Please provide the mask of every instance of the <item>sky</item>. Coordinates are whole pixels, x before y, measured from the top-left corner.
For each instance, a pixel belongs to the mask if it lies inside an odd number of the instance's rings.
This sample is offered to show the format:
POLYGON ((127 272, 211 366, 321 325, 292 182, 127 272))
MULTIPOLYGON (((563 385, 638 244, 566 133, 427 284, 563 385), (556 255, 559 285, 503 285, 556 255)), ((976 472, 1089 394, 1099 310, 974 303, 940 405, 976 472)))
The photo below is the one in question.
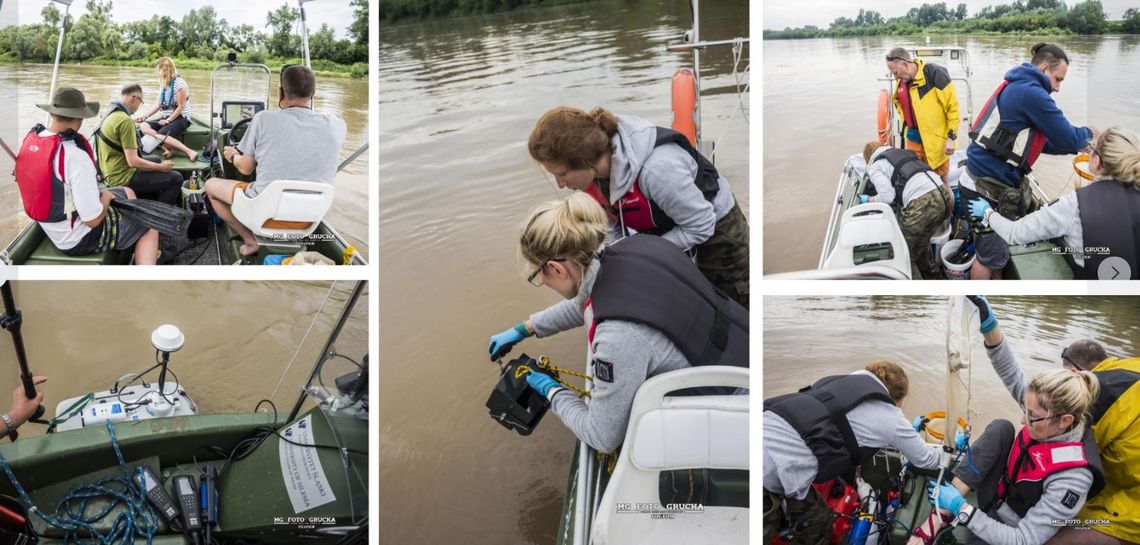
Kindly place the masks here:
MULTIPOLYGON (((843 16, 854 19, 860 9, 877 11, 887 19, 905 15, 911 8, 920 6, 924 3, 934 3, 945 1, 949 8, 955 8, 962 0, 768 0, 764 0, 762 25, 763 29, 780 29, 813 25, 826 29, 834 19, 843 16)), ((1101 0, 1109 19, 1120 19, 1127 8, 1137 6, 1137 0, 1101 0)), ((967 0, 966 4, 970 15, 974 15, 986 6, 1000 4, 1012 4, 1014 0, 967 0)), ((1066 5, 1076 4, 1077 0, 1066 0, 1066 5)))
MULTIPOLYGON (((208 5, 213 5, 220 18, 225 19, 232 25, 248 24, 261 31, 266 30, 266 14, 287 2, 296 7, 296 0, 113 0, 113 19, 118 23, 149 18, 156 14, 166 15, 178 21, 191 10, 208 5)), ((307 19, 306 23, 311 33, 327 22, 334 30, 337 38, 347 38, 347 29, 352 21, 352 10, 348 0, 314 0, 305 4, 307 19)), ((51 0, 0 0, 0 28, 17 23, 24 24, 43 22, 39 12, 51 0)), ((74 0, 69 13, 76 19, 86 11, 86 0, 74 0)), ((65 6, 56 4, 62 13, 65 6)))

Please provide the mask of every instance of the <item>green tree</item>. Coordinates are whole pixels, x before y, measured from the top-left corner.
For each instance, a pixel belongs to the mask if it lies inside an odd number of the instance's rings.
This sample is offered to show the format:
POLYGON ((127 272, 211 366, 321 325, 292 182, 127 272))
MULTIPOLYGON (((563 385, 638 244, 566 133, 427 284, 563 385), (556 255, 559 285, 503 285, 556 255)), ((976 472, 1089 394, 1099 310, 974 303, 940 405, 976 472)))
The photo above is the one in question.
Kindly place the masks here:
POLYGON ((41 15, 45 23, 52 27, 56 27, 59 23, 61 19, 61 12, 56 8, 54 3, 50 3, 41 10, 41 15))
POLYGON ((351 0, 350 4, 353 8, 353 21, 348 28, 348 35, 358 44, 368 45, 369 41, 369 19, 368 15, 369 11, 368 4, 368 0, 351 0))
POLYGON ((86 4, 87 12, 81 16, 73 27, 65 43, 66 57, 73 60, 84 60, 104 55, 106 50, 103 38, 107 28, 115 28, 110 19, 110 15, 112 8, 112 1, 88 0, 86 4))
POLYGON ((966 3, 959 3, 954 13, 954 19, 960 21, 965 21, 968 17, 968 9, 966 3))
POLYGON ((1140 9, 1134 8, 1130 8, 1124 12, 1122 27, 1123 32, 1133 34, 1140 34, 1140 9))
POLYGON ((228 24, 224 19, 218 20, 216 12, 212 6, 205 6, 200 8, 191 10, 183 18, 178 27, 180 35, 180 45, 182 50, 189 50, 201 46, 205 46, 211 49, 217 49, 221 44, 221 36, 224 29, 228 28, 228 24))
POLYGON ((1107 18, 1100 0, 1087 0, 1075 5, 1070 10, 1066 19, 1066 28, 1077 34, 1102 34, 1107 26, 1107 18))
POLYGON ((300 38, 293 32, 293 28, 300 19, 300 12, 286 3, 276 10, 267 13, 267 26, 272 30, 266 43, 270 54, 281 57, 296 56, 299 50, 299 44, 300 38))
POLYGON ((338 44, 335 38, 333 29, 325 22, 317 32, 313 33, 309 38, 309 44, 311 57, 315 59, 327 59, 332 60, 336 55, 336 51, 338 44))

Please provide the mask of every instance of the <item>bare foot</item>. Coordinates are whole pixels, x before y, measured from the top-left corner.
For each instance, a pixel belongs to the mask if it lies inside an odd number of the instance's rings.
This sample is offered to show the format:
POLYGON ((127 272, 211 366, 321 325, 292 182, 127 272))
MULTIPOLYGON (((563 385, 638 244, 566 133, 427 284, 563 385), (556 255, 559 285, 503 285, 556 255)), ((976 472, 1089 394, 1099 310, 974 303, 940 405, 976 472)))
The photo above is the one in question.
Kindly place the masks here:
POLYGON ((171 159, 173 154, 170 150, 166 149, 164 149, 162 153, 162 157, 165 159, 171 159))
POLYGON ((242 244, 239 250, 239 254, 244 257, 246 257, 257 254, 260 249, 260 244, 242 244))
POLYGON ((188 157, 191 162, 196 162, 198 158, 199 154, 198 152, 190 151, 190 153, 188 157))

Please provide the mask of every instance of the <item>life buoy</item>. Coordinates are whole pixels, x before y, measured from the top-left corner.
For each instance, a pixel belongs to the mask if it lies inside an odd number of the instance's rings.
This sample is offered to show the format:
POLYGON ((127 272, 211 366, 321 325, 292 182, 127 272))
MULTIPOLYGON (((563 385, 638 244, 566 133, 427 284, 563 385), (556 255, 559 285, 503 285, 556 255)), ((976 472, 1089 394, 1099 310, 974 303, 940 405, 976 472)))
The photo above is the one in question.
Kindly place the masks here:
MULTIPOLYGON (((946 416, 945 411, 932 411, 925 415, 926 419, 930 421, 939 420, 944 420, 946 416)), ((945 434, 935 429, 931 428, 928 424, 925 430, 928 435, 937 441, 941 441, 945 436, 945 434)), ((957 424, 960 430, 964 432, 967 430, 968 424, 965 418, 959 416, 957 424)))
POLYGON ((1073 166, 1074 170, 1079 177, 1074 183, 1074 190, 1084 187, 1087 183, 1080 181, 1083 179, 1090 182, 1095 179, 1095 175, 1091 172, 1090 163, 1090 155, 1087 153, 1080 153, 1075 156, 1073 160, 1073 166))
POLYGON ((697 148, 696 135, 696 123, 695 118, 697 95, 697 83, 693 70, 686 68, 680 68, 675 73, 672 80, 671 95, 672 110, 674 115, 672 129, 686 136, 693 147, 697 148))
POLYGON ((878 98, 877 113, 877 126, 879 142, 885 145, 888 141, 889 133, 890 102, 888 92, 884 89, 880 89, 878 98))

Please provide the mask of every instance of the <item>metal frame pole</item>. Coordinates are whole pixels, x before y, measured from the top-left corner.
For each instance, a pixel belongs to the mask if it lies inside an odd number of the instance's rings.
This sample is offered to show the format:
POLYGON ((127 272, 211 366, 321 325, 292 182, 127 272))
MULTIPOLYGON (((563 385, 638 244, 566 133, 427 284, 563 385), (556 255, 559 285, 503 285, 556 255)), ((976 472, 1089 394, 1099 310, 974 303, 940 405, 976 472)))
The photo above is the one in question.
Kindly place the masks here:
MULTIPOLYGON (((322 369, 322 365, 347 321, 367 282, 358 281, 348 299, 344 308, 319 355, 312 371, 305 383, 306 388, 315 379, 322 369)), ((304 387, 286 422, 291 422, 297 417, 307 396, 304 387)))
MULTIPOLYGON (((54 96, 61 56, 63 40, 66 28, 69 11, 72 0, 51 0, 52 2, 61 3, 66 6, 60 22, 60 31, 58 36, 56 53, 47 102, 50 103, 54 96)), ((50 121, 50 114, 46 114, 49 121, 50 121)))

